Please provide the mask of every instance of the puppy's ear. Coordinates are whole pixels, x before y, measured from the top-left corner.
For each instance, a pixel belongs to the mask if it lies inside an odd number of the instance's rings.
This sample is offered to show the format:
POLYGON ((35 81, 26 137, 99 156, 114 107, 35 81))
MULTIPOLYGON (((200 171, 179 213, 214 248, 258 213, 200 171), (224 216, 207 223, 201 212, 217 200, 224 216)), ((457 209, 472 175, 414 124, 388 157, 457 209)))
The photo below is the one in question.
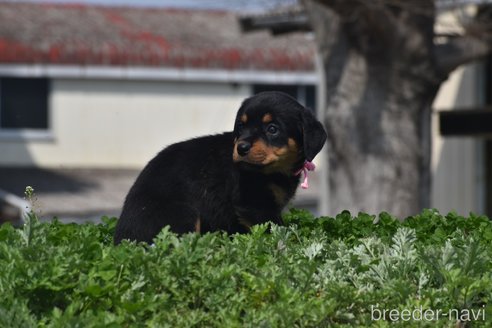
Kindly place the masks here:
POLYGON ((303 143, 304 153, 307 161, 312 161, 316 155, 320 152, 327 138, 327 135, 321 123, 316 119, 311 110, 304 108, 302 112, 302 121, 303 139, 303 143))

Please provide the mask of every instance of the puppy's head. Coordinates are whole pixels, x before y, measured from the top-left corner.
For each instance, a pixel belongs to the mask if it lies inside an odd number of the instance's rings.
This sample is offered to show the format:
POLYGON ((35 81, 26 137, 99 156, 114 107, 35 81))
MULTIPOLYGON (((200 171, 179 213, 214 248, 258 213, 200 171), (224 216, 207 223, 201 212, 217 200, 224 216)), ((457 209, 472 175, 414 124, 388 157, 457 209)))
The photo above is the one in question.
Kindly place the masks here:
POLYGON ((239 110, 236 118, 234 130, 234 138, 233 161, 241 167, 260 170, 265 173, 291 173, 302 166, 305 160, 311 161, 322 148, 326 140, 326 133, 320 122, 316 120, 311 111, 300 104, 296 100, 285 93, 272 91, 259 93, 245 100, 239 110))

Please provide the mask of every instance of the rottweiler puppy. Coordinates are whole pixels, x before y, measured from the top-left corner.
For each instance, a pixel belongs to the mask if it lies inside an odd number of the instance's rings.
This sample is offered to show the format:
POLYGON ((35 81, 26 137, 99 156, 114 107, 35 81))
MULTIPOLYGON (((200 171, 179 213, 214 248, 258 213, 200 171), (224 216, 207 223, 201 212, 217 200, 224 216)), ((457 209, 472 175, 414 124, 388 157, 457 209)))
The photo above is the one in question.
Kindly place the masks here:
POLYGON ((326 141, 326 132, 311 111, 286 94, 279 92, 263 92, 246 99, 238 110, 233 132, 201 137, 171 145, 163 150, 147 164, 128 193, 115 231, 114 240, 116 245, 123 239, 142 241, 150 243, 163 227, 169 225, 171 230, 177 233, 197 232, 201 233, 222 230, 231 234, 248 232, 251 226, 269 221, 282 225, 281 211, 293 196, 300 182, 300 174, 321 149, 326 141))

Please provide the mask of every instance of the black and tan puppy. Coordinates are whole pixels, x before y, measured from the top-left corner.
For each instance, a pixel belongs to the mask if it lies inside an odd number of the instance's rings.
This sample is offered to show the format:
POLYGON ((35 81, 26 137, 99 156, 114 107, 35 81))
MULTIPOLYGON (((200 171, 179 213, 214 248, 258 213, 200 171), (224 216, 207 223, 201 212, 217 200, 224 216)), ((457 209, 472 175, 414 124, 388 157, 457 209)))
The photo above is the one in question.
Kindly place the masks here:
POLYGON ((169 225, 171 230, 178 233, 224 230, 229 233, 247 232, 251 225, 271 221, 278 224, 282 223, 281 210, 293 196, 300 181, 299 173, 307 161, 311 161, 324 145, 326 138, 326 132, 310 111, 286 94, 279 92, 263 92, 245 100, 238 111, 233 132, 202 137, 174 144, 166 148, 147 164, 127 195, 121 215, 116 227, 114 241, 117 245, 123 239, 151 242, 163 227, 169 225))

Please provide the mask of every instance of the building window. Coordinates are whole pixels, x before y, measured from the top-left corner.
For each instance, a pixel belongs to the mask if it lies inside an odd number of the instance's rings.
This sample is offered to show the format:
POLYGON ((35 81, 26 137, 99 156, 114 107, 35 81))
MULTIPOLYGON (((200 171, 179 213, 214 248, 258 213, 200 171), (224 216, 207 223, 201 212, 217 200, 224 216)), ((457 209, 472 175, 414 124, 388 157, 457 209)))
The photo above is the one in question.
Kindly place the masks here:
POLYGON ((0 130, 16 130, 27 129, 48 130, 48 104, 49 80, 44 78, 0 78, 0 130))
POLYGON ((280 91, 288 94, 296 99, 300 103, 306 107, 316 111, 316 92, 315 86, 311 85, 266 85, 253 85, 253 93, 256 94, 260 92, 269 91, 280 91))

